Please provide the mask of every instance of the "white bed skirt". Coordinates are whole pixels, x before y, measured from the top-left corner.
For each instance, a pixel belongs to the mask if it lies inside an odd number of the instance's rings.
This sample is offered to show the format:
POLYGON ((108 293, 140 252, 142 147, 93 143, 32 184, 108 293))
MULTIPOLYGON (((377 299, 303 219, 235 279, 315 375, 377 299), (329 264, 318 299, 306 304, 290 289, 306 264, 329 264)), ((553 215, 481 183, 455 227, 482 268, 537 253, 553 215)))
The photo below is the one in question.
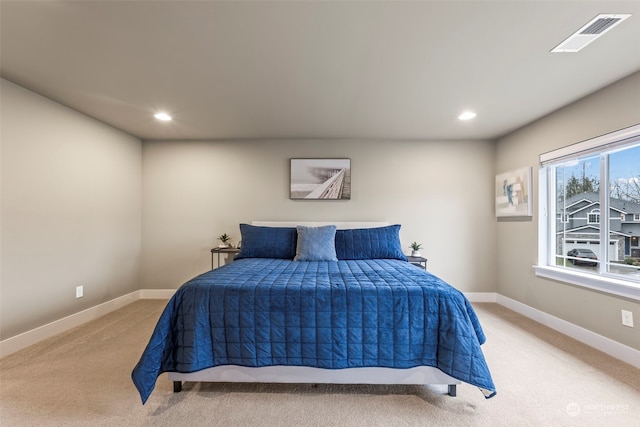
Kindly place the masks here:
POLYGON ((327 369, 311 367, 288 366, 248 367, 233 365, 226 365, 206 369, 192 373, 184 373, 168 372, 169 381, 210 382, 248 382, 271 383, 320 383, 343 384, 431 384, 454 385, 460 384, 460 381, 433 367, 419 367, 403 369, 372 367, 337 369, 327 369))

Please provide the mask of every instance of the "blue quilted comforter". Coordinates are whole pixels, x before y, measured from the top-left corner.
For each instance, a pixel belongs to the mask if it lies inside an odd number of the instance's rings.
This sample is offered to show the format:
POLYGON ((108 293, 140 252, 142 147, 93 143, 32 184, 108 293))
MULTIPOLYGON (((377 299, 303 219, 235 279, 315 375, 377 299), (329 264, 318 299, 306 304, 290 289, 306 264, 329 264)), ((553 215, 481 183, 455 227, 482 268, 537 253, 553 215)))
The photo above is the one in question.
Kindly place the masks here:
POLYGON ((263 366, 282 365, 307 366, 331 369, 362 367, 409 368, 419 366, 434 366, 453 377, 481 388, 487 398, 495 395, 495 388, 480 345, 486 340, 474 310, 462 293, 431 274, 404 261, 383 259, 328 262, 298 262, 276 259, 242 259, 196 277, 180 287, 168 303, 140 360, 133 370, 132 377, 144 404, 151 393, 160 374, 168 371, 188 373, 219 365, 263 366))

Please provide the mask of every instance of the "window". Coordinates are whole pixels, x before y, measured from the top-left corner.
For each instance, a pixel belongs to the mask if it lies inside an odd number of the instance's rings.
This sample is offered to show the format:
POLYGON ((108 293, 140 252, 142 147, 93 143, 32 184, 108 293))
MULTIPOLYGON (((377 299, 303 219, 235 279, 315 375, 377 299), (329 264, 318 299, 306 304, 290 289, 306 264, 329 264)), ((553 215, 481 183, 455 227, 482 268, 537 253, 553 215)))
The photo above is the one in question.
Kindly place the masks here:
POLYGON ((640 231, 640 215, 634 212, 640 212, 640 124, 626 129, 576 144, 541 155, 540 188, 539 260, 535 270, 537 275, 598 289, 640 300, 640 253, 637 248, 640 231), (633 213, 634 222, 620 221, 625 219, 625 213, 633 213))

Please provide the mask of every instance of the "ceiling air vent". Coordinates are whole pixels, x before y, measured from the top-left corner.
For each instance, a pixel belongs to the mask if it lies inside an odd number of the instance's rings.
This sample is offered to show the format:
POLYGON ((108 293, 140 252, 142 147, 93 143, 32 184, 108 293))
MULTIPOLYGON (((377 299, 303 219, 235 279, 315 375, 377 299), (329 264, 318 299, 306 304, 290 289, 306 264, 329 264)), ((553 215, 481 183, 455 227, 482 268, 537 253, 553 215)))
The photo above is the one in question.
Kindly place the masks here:
POLYGON ((632 15, 628 14, 600 14, 586 24, 553 49, 550 52, 577 52, 632 15))

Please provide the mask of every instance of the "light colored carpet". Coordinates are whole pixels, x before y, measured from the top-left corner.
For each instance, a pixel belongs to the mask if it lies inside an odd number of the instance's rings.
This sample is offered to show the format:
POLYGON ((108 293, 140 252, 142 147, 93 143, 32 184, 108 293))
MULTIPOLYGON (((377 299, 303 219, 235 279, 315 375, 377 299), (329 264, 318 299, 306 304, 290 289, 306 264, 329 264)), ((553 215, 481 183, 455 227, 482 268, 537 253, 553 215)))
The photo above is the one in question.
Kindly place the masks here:
POLYGON ((192 425, 227 426, 510 426, 640 426, 640 370, 566 337, 495 304, 474 304, 488 339, 483 348, 498 391, 497 397, 486 401, 478 388, 465 384, 458 386, 458 397, 446 396, 446 388, 415 386, 233 384, 209 384, 187 383, 182 393, 175 394, 165 375, 161 376, 147 404, 143 406, 130 378, 130 374, 140 355, 166 302, 157 300, 141 300, 94 321, 4 358, 0 360, 0 425, 5 426, 76 426, 85 425, 108 426, 147 426, 192 425))

